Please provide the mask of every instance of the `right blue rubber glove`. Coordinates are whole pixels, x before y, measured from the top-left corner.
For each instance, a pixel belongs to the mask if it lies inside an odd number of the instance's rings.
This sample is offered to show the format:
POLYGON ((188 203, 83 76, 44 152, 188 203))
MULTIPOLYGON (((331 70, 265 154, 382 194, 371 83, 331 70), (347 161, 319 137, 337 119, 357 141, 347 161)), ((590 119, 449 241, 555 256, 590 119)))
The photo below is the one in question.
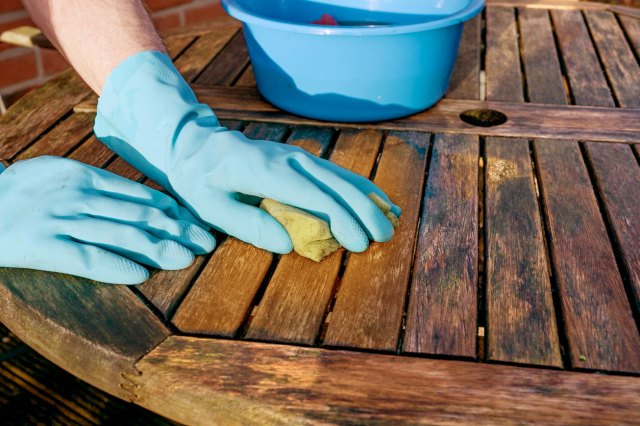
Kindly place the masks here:
POLYGON ((171 270, 185 268, 193 262, 194 254, 202 254, 212 251, 216 241, 187 210, 181 207, 170 197, 160 192, 105 171, 71 160, 55 157, 40 157, 18 162, 5 170, 0 166, 0 266, 35 269, 72 274, 107 283, 122 284, 140 284, 149 277, 148 271, 138 263, 171 270))
POLYGON ((335 238, 348 250, 359 252, 367 248, 369 240, 388 241, 395 231, 388 219, 366 195, 374 192, 391 205, 393 213, 399 217, 400 211, 379 188, 367 179, 325 160, 316 157, 297 147, 267 141, 247 139, 242 133, 228 130, 220 125, 212 110, 206 105, 198 103, 193 91, 178 72, 167 55, 159 52, 148 51, 133 55, 117 66, 108 77, 99 100, 94 130, 100 140, 138 169, 167 189, 203 221, 221 231, 261 248, 280 253, 291 252, 292 245, 287 233, 277 221, 263 210, 243 202, 245 195, 276 200, 305 210, 327 221, 335 238))

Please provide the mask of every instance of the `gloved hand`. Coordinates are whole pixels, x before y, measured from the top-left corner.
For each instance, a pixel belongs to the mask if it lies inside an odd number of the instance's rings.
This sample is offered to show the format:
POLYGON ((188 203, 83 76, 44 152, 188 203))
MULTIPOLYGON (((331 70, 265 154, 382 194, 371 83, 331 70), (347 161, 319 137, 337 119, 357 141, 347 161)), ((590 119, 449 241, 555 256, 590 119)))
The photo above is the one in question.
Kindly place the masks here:
POLYGON ((180 269, 189 266, 194 259, 194 255, 210 252, 215 246, 215 240, 190 213, 165 194, 99 169, 71 160, 55 157, 40 157, 34 159, 17 162, 0 174, 0 266, 35 269, 72 274, 108 283, 125 284, 140 284, 148 278, 148 271, 136 262, 164 269, 180 269))
POLYGON ((99 100, 94 130, 99 139, 141 171, 171 192, 200 219, 221 231, 261 248, 280 253, 291 252, 292 244, 285 230, 275 219, 259 208, 242 202, 244 195, 273 199, 308 211, 327 221, 335 238, 349 250, 359 252, 367 248, 369 240, 386 241, 393 236, 393 225, 366 195, 374 192, 391 204, 393 213, 399 216, 400 208, 392 204, 384 193, 367 179, 327 161, 316 157, 297 147, 266 141, 247 139, 242 133, 228 130, 220 125, 212 110, 206 105, 198 103, 193 92, 175 68, 168 56, 159 52, 149 51, 133 55, 117 66, 108 77, 99 100))

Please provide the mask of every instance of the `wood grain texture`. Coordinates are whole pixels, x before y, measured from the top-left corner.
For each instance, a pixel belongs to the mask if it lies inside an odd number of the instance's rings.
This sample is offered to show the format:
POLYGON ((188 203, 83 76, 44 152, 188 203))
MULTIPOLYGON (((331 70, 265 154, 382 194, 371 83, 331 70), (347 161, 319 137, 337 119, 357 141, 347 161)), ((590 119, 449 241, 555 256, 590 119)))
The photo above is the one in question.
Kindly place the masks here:
MULTIPOLYGON (((235 335, 252 307, 252 303, 257 292, 266 277, 274 257, 273 254, 231 237, 228 237, 216 250, 211 258, 205 266, 183 301, 178 307, 172 321, 175 326, 183 332, 221 335, 230 337, 235 335)), ((251 138, 279 141, 284 138, 287 130, 286 126, 278 125, 250 124, 245 130, 245 134, 251 138)))
MULTIPOLYGON (((275 270, 255 315, 249 325, 246 335, 249 339, 276 341, 293 343, 312 344, 316 341, 322 325, 323 318, 331 299, 345 251, 341 250, 317 263, 296 254, 283 256, 275 270)), ((370 131, 345 131, 340 134, 330 159, 337 164, 363 176, 370 176, 376 160, 382 140, 382 132, 370 131)))
MULTIPOLYGON (((426 111, 407 117, 385 122, 373 123, 342 123, 319 121, 289 114, 278 109, 264 100, 255 88, 193 85, 194 89, 200 101, 210 105, 221 119, 239 120, 330 127, 451 133, 491 136, 520 137, 576 140, 577 139, 604 142, 640 142, 640 121, 636 119, 640 113, 640 108, 630 108, 618 109, 598 107, 502 102, 488 102, 473 100, 444 99, 426 111), (460 118, 460 113, 470 109, 494 109, 502 112, 508 117, 508 121, 502 125, 491 127, 477 127, 463 122, 460 118)), ((82 105, 85 111, 95 111, 95 103, 82 105)))
POLYGON ((558 57, 548 10, 520 8, 517 13, 520 26, 522 51, 526 80, 528 98, 529 102, 567 105, 568 101, 564 86, 562 73, 558 57))
POLYGON ((256 85, 255 75, 254 75, 252 66, 250 63, 235 83, 235 86, 246 87, 255 87, 256 85))
POLYGON ((0 159, 10 159, 19 153, 33 140, 51 126, 72 109, 74 105, 78 103, 90 93, 89 87, 85 85, 75 72, 68 70, 53 78, 45 85, 41 86, 19 100, 0 117, 0 159), (55 102, 50 101, 55 98, 55 102))
POLYGON ((448 90, 446 97, 452 99, 480 99, 480 77, 482 33, 482 16, 478 15, 464 24, 463 30, 457 55, 448 90))
POLYGON ((536 140, 534 146, 549 233, 553 261, 562 309, 572 367, 590 369, 635 372, 640 372, 640 338, 623 285, 612 249, 583 160, 577 143, 536 140))
POLYGON ((323 344, 329 346, 343 346, 391 351, 397 348, 413 256, 419 210, 422 193, 427 152, 430 137, 428 133, 390 132, 384 142, 383 149, 373 181, 388 195, 391 200, 403 209, 400 226, 396 228, 394 237, 388 243, 372 243, 364 253, 350 253, 323 344))
POLYGON ((144 175, 120 157, 116 157, 105 169, 111 172, 126 178, 133 181, 139 181, 143 179, 144 175))
POLYGON ((478 193, 477 189, 479 142, 479 137, 464 135, 437 135, 434 143, 424 199, 411 285, 406 328, 403 345, 403 352, 434 354, 476 358, 476 353, 478 247, 478 193))
POLYGON ((553 10, 551 13, 565 67, 567 71, 572 95, 576 104, 581 105, 615 107, 609 88, 601 67, 582 15, 580 11, 562 10, 553 10))
POLYGON ((634 50, 635 50, 636 56, 640 56, 640 20, 631 17, 625 16, 618 16, 623 29, 629 40, 634 50))
POLYGON ((486 155, 485 193, 486 253, 487 355, 488 360, 562 367, 560 349, 549 276, 550 266, 547 258, 540 214, 534 183, 528 141, 520 139, 488 138, 485 143, 486 155))
POLYGON ((201 36, 174 62, 176 67, 187 81, 191 81, 196 78, 209 63, 238 32, 238 29, 233 27, 222 27, 208 34, 201 36))
POLYGON ((177 36, 173 37, 169 37, 164 40, 167 51, 170 57, 175 60, 180 56, 183 52, 196 38, 195 36, 177 36))
POLYGON ((485 62, 486 74, 487 100, 498 101, 524 102, 517 31, 514 9, 508 8, 486 8, 486 57, 485 62))
POLYGON ((616 246, 620 251, 622 259, 628 275, 636 309, 640 308, 640 168, 630 146, 615 144, 603 145, 586 142, 585 147, 593 170, 597 187, 604 205, 608 220, 611 225, 615 236, 616 246))
POLYGON ((101 168, 105 166, 108 161, 116 155, 105 145, 97 139, 95 135, 92 135, 84 142, 70 153, 67 158, 73 159, 95 167, 101 168))
POLYGON ((166 39, 173 37, 200 36, 222 29, 229 28, 234 28, 238 29, 241 27, 241 23, 237 20, 228 15, 224 15, 215 18, 215 19, 205 21, 181 27, 177 27, 169 30, 164 31, 160 34, 166 39))
POLYGON ((220 53, 215 58, 203 71, 198 77, 196 81, 200 84, 207 85, 230 85, 238 76, 246 66, 249 61, 246 45, 243 33, 239 30, 233 37, 220 53))
POLYGON ((72 114, 24 151, 17 156, 15 160, 23 160, 43 155, 47 155, 64 156, 77 145, 88 135, 92 132, 93 125, 95 114, 72 114))
POLYGON ((134 362, 169 335, 168 330, 146 307, 139 299, 124 286, 106 285, 67 275, 19 269, 0 269, 0 321, 9 325, 14 333, 31 347, 58 365, 82 379, 114 395, 130 400, 135 397, 135 388, 130 385, 129 377, 137 374, 133 367, 134 362))
POLYGON ((585 16, 607 76, 620 106, 625 107, 640 107, 640 67, 613 13, 602 11, 586 11, 585 16))
POLYGON ((271 344, 175 337, 170 337, 136 365, 143 374, 139 377, 140 395, 137 403, 180 422, 196 425, 223 423, 248 424, 430 424, 453 425, 463 423, 486 424, 553 424, 630 425, 635 423, 639 407, 640 380, 635 378, 554 371, 497 365, 368 354, 271 344))

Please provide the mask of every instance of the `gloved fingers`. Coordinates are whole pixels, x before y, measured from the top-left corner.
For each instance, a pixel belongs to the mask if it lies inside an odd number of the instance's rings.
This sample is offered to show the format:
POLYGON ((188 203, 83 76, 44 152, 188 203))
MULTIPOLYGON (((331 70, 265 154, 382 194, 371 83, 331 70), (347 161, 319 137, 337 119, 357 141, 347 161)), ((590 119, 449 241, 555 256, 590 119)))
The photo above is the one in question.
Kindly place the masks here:
POLYGON ((115 199, 156 207, 164 212, 168 216, 174 219, 185 220, 190 222, 204 229, 208 229, 207 225, 202 223, 186 209, 178 204, 172 197, 159 191, 136 182, 134 182, 104 170, 96 170, 100 177, 94 184, 96 188, 101 195, 115 199))
POLYGON ((357 218, 364 229, 367 233, 369 238, 375 241, 384 242, 388 241, 393 237, 394 231, 393 226, 382 210, 364 193, 350 181, 343 179, 340 175, 329 169, 313 161, 301 160, 303 161, 294 165, 300 173, 305 175, 325 192, 329 194, 351 213, 353 217, 357 218))
POLYGON ((106 283, 133 285, 142 283, 149 278, 149 272, 142 266, 130 260, 102 248, 67 240, 60 240, 50 251, 50 256, 44 261, 39 260, 37 264, 31 267, 37 269, 70 274, 106 283))
POLYGON ((376 194, 389 204, 391 207, 391 211, 395 216, 400 217, 402 213, 401 208, 393 203, 387 195, 376 185, 368 179, 362 176, 340 166, 330 161, 321 159, 317 159, 317 163, 327 168, 337 174, 357 187, 366 195, 370 194, 372 192, 376 194))
POLYGON ((96 246, 128 258, 136 262, 162 269, 171 270, 183 269, 191 265, 194 259, 194 254, 189 250, 177 242, 169 239, 160 239, 137 227, 104 219, 87 217, 79 219, 68 219, 62 226, 63 230, 62 235, 68 237, 77 242, 96 246))
POLYGON ((336 200, 315 183, 302 174, 291 169, 290 175, 282 174, 278 175, 278 183, 273 185, 267 185, 268 191, 265 196, 275 200, 307 211, 328 222, 332 233, 338 242, 348 250, 356 252, 362 252, 368 247, 369 239, 357 220, 336 200))
POLYGON ((85 200, 85 212, 92 217, 104 219, 129 225, 142 229, 159 239, 173 240, 188 248, 195 254, 205 254, 211 252, 215 247, 215 239, 208 231, 189 221, 170 217, 163 210, 150 206, 128 201, 118 200, 109 197, 95 196, 85 200))
POLYGON ((203 218, 210 218, 213 225, 227 234, 260 248, 273 252, 283 254, 290 253, 293 247, 291 240, 283 226, 275 219, 265 211, 257 207, 244 204, 228 196, 226 201, 215 206, 216 211, 206 212, 200 212, 203 218))

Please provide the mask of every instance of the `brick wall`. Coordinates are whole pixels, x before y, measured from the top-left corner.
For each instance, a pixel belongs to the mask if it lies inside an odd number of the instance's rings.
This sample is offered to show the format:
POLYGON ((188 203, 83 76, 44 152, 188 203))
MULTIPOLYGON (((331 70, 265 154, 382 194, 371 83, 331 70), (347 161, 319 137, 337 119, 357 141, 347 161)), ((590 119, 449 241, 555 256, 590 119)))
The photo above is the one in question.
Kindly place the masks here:
MULTIPOLYGON (((41 84, 57 73, 65 69, 69 66, 57 51, 49 49, 34 49, 15 47, 0 42, 0 94, 7 104, 11 103, 28 90, 41 84)), ((211 19, 224 13, 218 0, 144 0, 152 14, 153 19, 158 29, 162 30, 177 27, 204 20, 211 19)), ((20 0, 0 0, 0 32, 5 30, 23 25, 34 25, 23 8, 20 0)))

